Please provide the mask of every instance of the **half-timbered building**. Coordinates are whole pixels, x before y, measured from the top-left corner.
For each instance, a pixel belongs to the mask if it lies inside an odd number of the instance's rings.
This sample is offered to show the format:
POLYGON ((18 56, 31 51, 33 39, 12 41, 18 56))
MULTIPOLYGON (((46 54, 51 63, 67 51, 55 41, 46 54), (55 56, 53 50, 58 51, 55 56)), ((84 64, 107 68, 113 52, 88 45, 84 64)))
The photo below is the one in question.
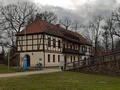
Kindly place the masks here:
POLYGON ((59 24, 55 25, 52 24, 41 20, 40 19, 36 19, 33 23, 29 24, 25 29, 20 32, 16 34, 17 38, 17 50, 20 54, 20 66, 22 63, 23 58, 26 54, 27 60, 27 65, 30 66, 34 66, 38 63, 42 63, 42 66, 46 67, 47 66, 58 66, 60 61, 60 57, 63 56, 64 56, 64 62, 71 62, 86 58, 90 57, 91 53, 91 44, 84 38, 80 34, 73 32, 69 30, 63 29, 59 24))

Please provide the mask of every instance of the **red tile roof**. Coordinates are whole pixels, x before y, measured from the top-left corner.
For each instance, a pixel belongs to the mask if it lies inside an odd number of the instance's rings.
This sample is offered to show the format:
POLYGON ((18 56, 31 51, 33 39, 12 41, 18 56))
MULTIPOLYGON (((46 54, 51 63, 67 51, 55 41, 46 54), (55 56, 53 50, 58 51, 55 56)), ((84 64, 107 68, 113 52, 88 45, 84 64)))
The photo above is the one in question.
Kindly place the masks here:
POLYGON ((52 24, 39 19, 37 19, 32 23, 30 24, 24 29, 20 32, 19 32, 15 35, 19 36, 20 35, 25 35, 26 32, 26 35, 31 34, 45 33, 48 34, 56 36, 61 37, 70 41, 72 41, 78 43, 84 44, 91 45, 86 39, 82 37, 83 36, 79 34, 71 31, 69 30, 64 29, 61 27, 58 26, 60 25, 54 25, 52 24))

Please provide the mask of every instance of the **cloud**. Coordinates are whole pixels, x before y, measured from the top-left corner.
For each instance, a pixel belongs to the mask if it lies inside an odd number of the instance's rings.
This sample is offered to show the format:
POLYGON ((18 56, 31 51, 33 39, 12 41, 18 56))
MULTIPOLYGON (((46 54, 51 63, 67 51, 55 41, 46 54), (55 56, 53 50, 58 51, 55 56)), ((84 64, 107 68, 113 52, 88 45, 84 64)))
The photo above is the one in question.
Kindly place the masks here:
POLYGON ((79 20, 81 23, 88 22, 90 18, 91 19, 94 15, 100 15, 104 17, 105 17, 111 14, 111 12, 115 9, 117 5, 117 1, 115 0, 93 0, 95 1, 87 0, 89 1, 85 3, 81 5, 82 4, 78 4, 81 2, 77 1, 75 3, 75 0, 74 1, 74 8, 76 9, 67 9, 65 8, 52 6, 48 5, 42 6, 42 10, 52 11, 57 14, 59 18, 61 18, 65 16, 67 16, 74 20, 75 19, 79 20))
MULTIPOLYGON (((40 6, 42 11, 47 10, 47 11, 51 11, 57 14, 59 18, 61 18, 67 16, 71 18, 73 20, 77 19, 78 20, 82 23, 89 21, 89 19, 90 19, 95 15, 102 15, 104 17, 109 16, 107 15, 111 14, 111 12, 115 9, 119 2, 119 0, 84 0, 81 2, 81 0, 71 0, 72 5, 71 6, 69 9, 67 8, 62 7, 58 6, 53 6, 46 4, 48 5, 44 5, 38 4, 38 6, 40 6), (83 2, 84 1, 84 4, 83 2)), ((4 0, 4 3, 14 3, 20 1, 18 0, 4 0)), ((34 3, 34 0, 20 0, 21 2, 24 1, 33 1, 34 3)))
POLYGON ((33 2, 33 0, 4 0, 2 1, 4 5, 11 4, 12 3, 23 2, 27 1, 30 2, 28 1, 33 2))
POLYGON ((83 21, 82 17, 77 14, 72 10, 63 8, 61 7, 57 7, 48 5, 42 6, 41 4, 41 10, 43 11, 47 10, 48 11, 55 12, 53 13, 57 14, 59 20, 60 19, 67 16, 68 17, 72 20, 78 19, 77 20, 83 21))
POLYGON ((74 11, 77 15, 78 13, 78 16, 80 16, 87 20, 91 18, 92 16, 97 15, 102 15, 103 17, 108 15, 116 8, 117 4, 116 0, 96 0, 92 1, 89 1, 84 4, 85 5, 80 5, 76 6, 76 10, 74 11))

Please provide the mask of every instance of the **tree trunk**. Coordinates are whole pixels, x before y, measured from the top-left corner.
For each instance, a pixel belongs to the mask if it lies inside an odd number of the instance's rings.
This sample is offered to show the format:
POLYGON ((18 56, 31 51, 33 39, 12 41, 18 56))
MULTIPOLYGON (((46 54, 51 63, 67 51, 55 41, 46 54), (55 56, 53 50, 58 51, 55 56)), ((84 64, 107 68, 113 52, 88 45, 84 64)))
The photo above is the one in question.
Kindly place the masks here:
POLYGON ((112 39, 112 52, 114 52, 114 47, 113 36, 111 37, 112 39))

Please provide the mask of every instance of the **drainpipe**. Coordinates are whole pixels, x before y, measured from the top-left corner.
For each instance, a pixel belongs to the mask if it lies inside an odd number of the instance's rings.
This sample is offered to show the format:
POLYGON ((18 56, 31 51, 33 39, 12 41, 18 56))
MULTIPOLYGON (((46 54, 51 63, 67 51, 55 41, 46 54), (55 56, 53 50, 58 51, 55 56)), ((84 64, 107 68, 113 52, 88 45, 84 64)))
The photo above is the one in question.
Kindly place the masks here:
POLYGON ((45 34, 43 34, 43 47, 44 59, 44 68, 45 66, 45 49, 44 42, 45 34))

